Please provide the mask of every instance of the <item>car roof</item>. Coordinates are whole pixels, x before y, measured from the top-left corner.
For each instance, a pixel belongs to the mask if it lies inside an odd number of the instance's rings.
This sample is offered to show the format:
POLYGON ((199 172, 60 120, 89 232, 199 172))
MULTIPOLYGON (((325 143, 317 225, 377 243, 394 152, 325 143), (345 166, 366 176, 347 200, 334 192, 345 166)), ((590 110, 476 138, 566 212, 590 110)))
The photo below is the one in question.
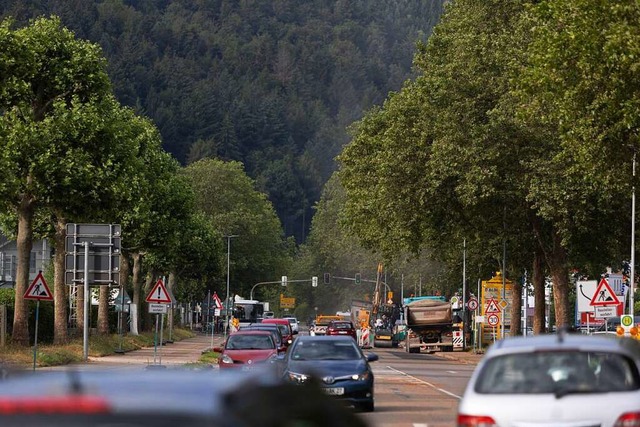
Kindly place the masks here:
POLYGON ((267 324, 257 323, 253 323, 251 324, 246 326, 242 326, 239 330, 240 331, 255 331, 259 330, 266 331, 277 331, 278 333, 282 333, 281 332, 277 324, 267 324))
POLYGON ((289 324, 288 320, 283 318, 271 318, 269 319, 264 319, 262 323, 269 324, 289 324))
POLYGON ((607 352, 612 352, 624 354, 637 360, 640 360, 640 342, 634 339, 614 336, 610 334, 597 336, 591 335, 568 333, 561 332, 556 334, 551 334, 521 337, 511 337, 498 341, 491 345, 485 355, 486 358, 507 354, 541 351, 559 351, 577 349, 584 351, 607 352))
POLYGON ((238 335, 267 335, 272 336, 271 332, 264 329, 260 330, 262 329, 254 328, 256 329, 241 329, 229 335, 229 336, 238 335))
POLYGON ((314 336, 308 335, 300 336, 294 342, 317 341, 346 341, 355 343, 354 339, 350 336, 340 335, 318 335, 314 336))

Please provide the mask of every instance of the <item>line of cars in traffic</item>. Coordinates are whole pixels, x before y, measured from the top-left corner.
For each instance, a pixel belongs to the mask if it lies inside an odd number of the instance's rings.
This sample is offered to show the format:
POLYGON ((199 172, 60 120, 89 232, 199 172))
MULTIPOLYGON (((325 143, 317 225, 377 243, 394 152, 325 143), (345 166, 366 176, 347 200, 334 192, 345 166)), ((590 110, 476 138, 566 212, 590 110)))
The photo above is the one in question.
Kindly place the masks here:
POLYGON ((354 327, 349 321, 334 322, 327 330, 327 335, 309 336, 300 336, 298 322, 293 318, 270 318, 258 323, 243 326, 236 332, 229 335, 224 345, 213 349, 220 354, 218 363, 221 370, 233 368, 247 371, 258 369, 269 369, 287 383, 298 385, 310 385, 322 390, 324 394, 347 403, 365 412, 374 411, 374 375, 369 363, 379 359, 375 353, 365 354, 358 345, 354 327))

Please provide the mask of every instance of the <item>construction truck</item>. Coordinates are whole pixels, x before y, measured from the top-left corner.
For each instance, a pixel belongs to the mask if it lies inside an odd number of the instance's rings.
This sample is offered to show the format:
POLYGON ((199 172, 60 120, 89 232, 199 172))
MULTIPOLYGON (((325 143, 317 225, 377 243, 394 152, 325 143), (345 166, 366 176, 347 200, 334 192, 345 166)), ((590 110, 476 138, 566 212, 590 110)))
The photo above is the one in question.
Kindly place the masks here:
POLYGON ((406 324, 405 350, 410 353, 417 353, 421 351, 432 353, 438 351, 453 351, 453 342, 454 320, 452 304, 441 296, 425 296, 419 297, 406 298, 404 302, 404 316, 406 324))
POLYGON ((342 316, 338 315, 318 315, 309 329, 309 335, 314 336, 326 335, 326 330, 329 323, 333 320, 342 320, 342 316))

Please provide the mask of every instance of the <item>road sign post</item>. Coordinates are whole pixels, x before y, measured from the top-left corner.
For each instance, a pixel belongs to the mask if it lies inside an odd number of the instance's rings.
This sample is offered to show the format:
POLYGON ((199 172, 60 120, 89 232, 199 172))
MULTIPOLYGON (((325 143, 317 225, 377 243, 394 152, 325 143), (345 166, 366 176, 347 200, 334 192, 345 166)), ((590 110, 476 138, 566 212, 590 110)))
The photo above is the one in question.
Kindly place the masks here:
POLYGON ((161 355, 159 358, 159 363, 156 362, 158 350, 158 331, 161 321, 163 325, 164 317, 162 313, 166 313, 167 305, 172 303, 172 299, 162 279, 159 279, 146 298, 146 302, 149 303, 149 313, 156 314, 156 322, 154 338, 154 363, 153 367, 164 367, 161 363, 161 355), (162 319, 161 319, 157 316, 162 316, 162 319))
POLYGON ((35 371, 36 367, 37 357, 38 331, 39 321, 39 310, 40 300, 52 301, 53 297, 51 292, 48 287, 41 271, 40 271, 23 296, 24 299, 36 299, 35 324, 34 344, 33 361, 33 370, 35 371))

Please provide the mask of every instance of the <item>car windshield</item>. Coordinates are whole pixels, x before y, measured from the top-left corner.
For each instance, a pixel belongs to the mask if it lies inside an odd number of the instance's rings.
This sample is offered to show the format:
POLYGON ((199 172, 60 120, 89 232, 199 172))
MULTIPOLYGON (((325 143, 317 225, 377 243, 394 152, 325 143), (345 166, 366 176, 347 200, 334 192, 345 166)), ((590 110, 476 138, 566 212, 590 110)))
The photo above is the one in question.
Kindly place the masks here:
POLYGON ((352 360, 361 358, 360 353, 353 343, 340 341, 306 341, 298 343, 292 353, 291 358, 294 360, 352 360))
POLYGON ((558 397, 575 393, 595 393, 631 391, 640 389, 639 374, 633 363, 624 356, 612 353, 577 351, 545 351, 539 352, 505 355, 492 358, 487 361, 479 375, 475 388, 476 393, 491 394, 506 394, 513 393, 530 394, 553 393, 558 397))
POLYGON ((226 349, 233 350, 260 349, 271 349, 276 348, 270 335, 230 335, 227 344, 226 349))

